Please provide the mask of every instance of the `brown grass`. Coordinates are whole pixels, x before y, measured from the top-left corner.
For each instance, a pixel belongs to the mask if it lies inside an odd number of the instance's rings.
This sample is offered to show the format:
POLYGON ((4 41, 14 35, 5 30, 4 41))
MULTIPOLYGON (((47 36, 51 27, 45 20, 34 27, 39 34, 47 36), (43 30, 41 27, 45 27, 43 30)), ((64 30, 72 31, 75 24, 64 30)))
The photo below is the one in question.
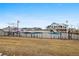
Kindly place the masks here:
POLYGON ((72 57, 74 55, 75 57, 75 55, 78 56, 79 56, 79 41, 77 40, 59 40, 51 39, 53 40, 49 39, 41 39, 29 38, 25 38, 19 37, 21 38, 17 37, 0 37, 0 52, 7 55, 12 56, 14 55, 19 56, 52 56, 50 55, 54 56, 58 56, 56 55, 61 56, 65 56, 63 55, 67 56, 71 55, 72 57))

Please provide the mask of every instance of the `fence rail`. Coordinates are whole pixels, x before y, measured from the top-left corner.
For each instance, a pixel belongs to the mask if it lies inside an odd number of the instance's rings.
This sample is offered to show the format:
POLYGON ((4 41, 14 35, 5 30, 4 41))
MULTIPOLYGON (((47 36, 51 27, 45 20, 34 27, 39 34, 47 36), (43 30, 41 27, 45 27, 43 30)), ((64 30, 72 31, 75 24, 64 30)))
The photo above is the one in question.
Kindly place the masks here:
MULTIPOLYGON (((67 33, 59 32, 53 33, 55 32, 20 32, 19 34, 19 37, 23 37, 32 38, 39 38, 44 39, 42 38, 51 39, 69 39, 70 40, 74 39, 75 40, 79 40, 79 34, 71 33, 67 33)), ((4 33, 2 36, 18 36, 17 34, 19 33, 4 33), (11 35, 9 35, 9 34, 10 34, 11 35)), ((0 35, 1 35, 1 34, 0 33, 0 35)))

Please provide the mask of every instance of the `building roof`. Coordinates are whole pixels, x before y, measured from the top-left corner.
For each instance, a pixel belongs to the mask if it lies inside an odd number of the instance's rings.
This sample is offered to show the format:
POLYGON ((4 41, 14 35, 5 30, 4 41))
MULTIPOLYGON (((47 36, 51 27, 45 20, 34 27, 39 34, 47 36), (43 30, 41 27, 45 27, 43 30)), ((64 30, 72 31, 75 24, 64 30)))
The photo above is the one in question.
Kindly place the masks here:
POLYGON ((48 26, 61 26, 68 27, 68 25, 64 23, 58 24, 60 23, 54 23, 56 22, 52 23, 52 24, 48 26))

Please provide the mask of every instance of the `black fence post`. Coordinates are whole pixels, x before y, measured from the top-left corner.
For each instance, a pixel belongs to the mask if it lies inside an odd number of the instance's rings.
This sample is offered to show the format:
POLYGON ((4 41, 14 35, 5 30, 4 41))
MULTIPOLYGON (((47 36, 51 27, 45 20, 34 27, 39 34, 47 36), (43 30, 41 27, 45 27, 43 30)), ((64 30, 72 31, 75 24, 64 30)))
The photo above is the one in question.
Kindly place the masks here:
POLYGON ((60 38, 58 39, 63 39, 61 37, 62 33, 60 31, 60 38))

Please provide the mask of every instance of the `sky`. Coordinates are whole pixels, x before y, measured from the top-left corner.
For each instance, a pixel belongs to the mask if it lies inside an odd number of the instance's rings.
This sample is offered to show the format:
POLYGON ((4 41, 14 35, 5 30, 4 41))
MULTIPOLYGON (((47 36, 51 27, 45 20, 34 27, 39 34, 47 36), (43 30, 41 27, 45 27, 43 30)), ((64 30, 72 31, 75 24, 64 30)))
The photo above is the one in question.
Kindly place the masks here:
POLYGON ((25 28, 30 27, 32 27, 30 28, 35 27, 46 28, 46 26, 47 26, 54 22, 59 23, 66 23, 66 20, 68 20, 68 25, 71 26, 75 27, 79 27, 79 20, 78 22, 79 18, 79 4, 77 3, 0 3, 0 28, 2 28, 6 27, 10 25, 11 26, 14 26, 11 24, 15 23, 14 24, 15 27, 16 25, 17 20, 19 20, 20 21, 19 26, 20 27, 27 27, 25 28))

